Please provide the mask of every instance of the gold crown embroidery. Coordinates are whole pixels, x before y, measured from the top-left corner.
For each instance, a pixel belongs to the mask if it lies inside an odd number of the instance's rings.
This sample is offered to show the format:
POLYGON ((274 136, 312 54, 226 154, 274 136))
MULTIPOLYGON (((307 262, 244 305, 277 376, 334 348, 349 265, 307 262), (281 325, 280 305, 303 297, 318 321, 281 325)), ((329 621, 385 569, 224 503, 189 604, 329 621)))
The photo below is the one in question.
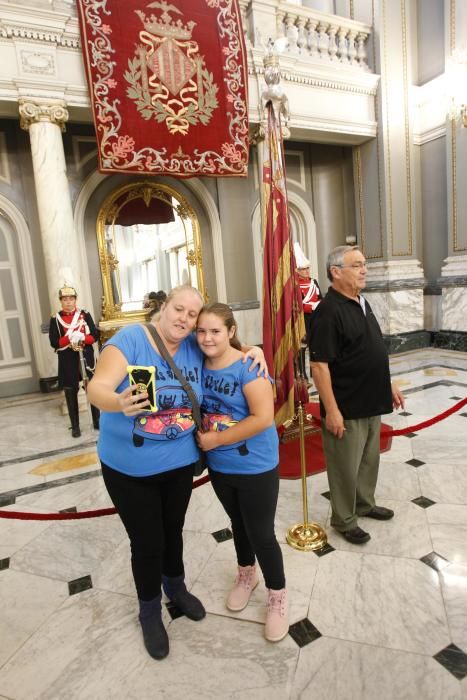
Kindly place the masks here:
POLYGON ((199 54, 199 46, 192 38, 192 32, 196 24, 193 20, 184 24, 180 18, 175 21, 170 13, 183 14, 179 9, 163 0, 157 0, 146 7, 162 10, 159 18, 153 12, 149 18, 140 10, 135 11, 145 28, 139 32, 140 43, 137 47, 134 58, 128 60, 128 69, 123 76, 129 85, 127 92, 128 97, 134 101, 139 112, 146 121, 154 117, 158 123, 165 122, 169 133, 186 135, 191 125, 201 124, 206 126, 210 121, 214 110, 218 105, 217 97, 218 87, 214 82, 212 73, 207 70, 204 57, 199 54))

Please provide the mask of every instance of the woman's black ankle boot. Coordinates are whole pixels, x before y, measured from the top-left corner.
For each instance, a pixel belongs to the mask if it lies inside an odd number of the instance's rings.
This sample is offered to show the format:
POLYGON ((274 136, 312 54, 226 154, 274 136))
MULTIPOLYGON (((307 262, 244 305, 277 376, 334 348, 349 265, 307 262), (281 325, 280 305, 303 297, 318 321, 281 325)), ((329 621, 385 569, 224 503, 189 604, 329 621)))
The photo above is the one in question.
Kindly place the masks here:
POLYGON ((162 575, 162 579, 163 589, 168 598, 189 618, 193 620, 198 621, 204 618, 206 613, 201 601, 187 590, 184 579, 184 575, 173 577, 162 575))
POLYGON ((161 610, 161 594, 152 600, 148 601, 139 600, 140 611, 139 618, 142 629, 145 647, 152 658, 160 660, 166 657, 169 652, 169 642, 166 630, 162 621, 161 610))

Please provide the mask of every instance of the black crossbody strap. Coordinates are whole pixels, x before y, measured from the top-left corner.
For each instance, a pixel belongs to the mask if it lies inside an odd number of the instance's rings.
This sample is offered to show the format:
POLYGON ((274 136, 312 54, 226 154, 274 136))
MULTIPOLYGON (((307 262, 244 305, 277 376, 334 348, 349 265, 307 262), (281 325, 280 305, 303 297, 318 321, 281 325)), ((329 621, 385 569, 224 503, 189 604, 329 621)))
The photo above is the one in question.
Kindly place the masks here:
POLYGON ((156 329, 151 323, 146 323, 145 326, 149 331, 157 346, 161 355, 169 365, 188 396, 192 405, 193 418, 198 430, 203 431, 200 406, 195 394, 191 386, 173 360, 173 359, 156 329))

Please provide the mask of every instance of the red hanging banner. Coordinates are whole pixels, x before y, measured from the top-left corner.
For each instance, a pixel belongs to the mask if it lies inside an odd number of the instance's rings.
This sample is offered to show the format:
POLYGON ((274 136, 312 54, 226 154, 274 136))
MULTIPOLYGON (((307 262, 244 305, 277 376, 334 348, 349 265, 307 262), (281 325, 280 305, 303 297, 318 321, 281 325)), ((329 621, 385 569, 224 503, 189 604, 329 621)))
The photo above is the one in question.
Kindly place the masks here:
POLYGON ((98 143, 99 169, 103 172, 117 172, 171 175, 178 177, 207 176, 246 176, 248 161, 247 65, 238 0, 158 0, 148 3, 141 0, 77 0, 83 53, 98 143))

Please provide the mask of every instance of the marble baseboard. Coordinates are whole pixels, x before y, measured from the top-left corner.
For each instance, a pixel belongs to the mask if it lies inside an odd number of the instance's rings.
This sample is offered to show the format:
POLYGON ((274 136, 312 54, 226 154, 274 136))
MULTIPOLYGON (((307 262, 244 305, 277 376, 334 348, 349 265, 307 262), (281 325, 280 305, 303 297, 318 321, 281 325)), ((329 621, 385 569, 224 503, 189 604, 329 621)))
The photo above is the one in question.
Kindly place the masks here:
POLYGON ((368 301, 381 327, 383 334, 390 335, 404 334, 423 330, 424 322, 423 288, 386 291, 376 291, 367 286, 364 291, 364 296, 368 301))
POLYGON ((454 286, 443 286, 441 309, 442 321, 441 328, 464 332, 467 330, 466 320, 467 314, 467 288, 464 279, 464 284, 454 284, 454 286))
POLYGON ((438 331, 420 330, 396 334, 396 335, 383 335, 385 343, 389 353, 392 354, 432 347, 452 350, 457 351, 467 351, 467 332, 459 331, 440 330, 438 331))
POLYGON ((459 331, 440 330, 434 334, 433 345, 434 347, 467 352, 467 332, 459 331))
POLYGON ((389 353, 391 354, 401 352, 405 352, 432 346, 431 345, 432 333, 425 330, 420 330, 401 333, 394 335, 384 335, 384 340, 389 353))

